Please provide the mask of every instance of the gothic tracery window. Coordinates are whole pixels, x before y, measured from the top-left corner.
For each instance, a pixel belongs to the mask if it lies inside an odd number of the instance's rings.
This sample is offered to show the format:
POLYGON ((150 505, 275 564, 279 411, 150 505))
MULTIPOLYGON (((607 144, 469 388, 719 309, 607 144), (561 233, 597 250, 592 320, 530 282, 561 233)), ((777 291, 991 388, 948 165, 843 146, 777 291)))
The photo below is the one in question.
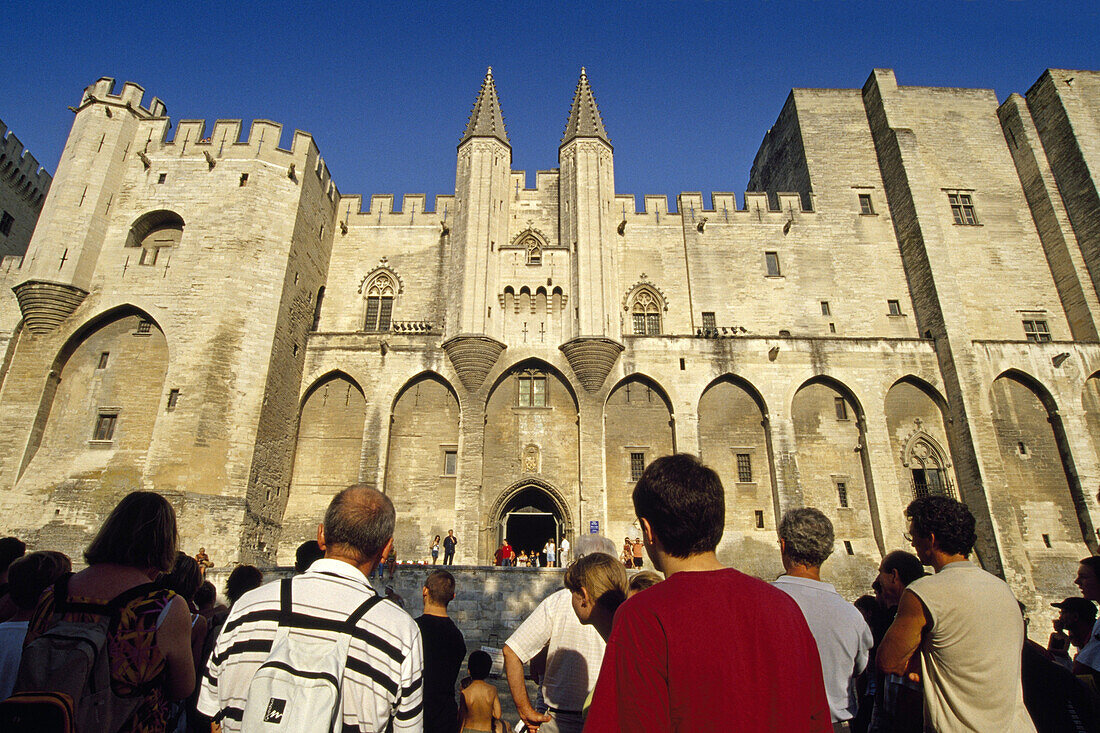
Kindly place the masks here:
POLYGON ((912 488, 916 498, 932 495, 954 497, 954 490, 949 478, 946 463, 941 450, 930 437, 920 436, 909 446, 906 464, 911 472, 912 488))
POLYGON ((638 292, 633 301, 631 308, 634 335, 659 335, 661 331, 661 305, 656 296, 649 291, 643 289, 638 292))
POLYGON ((542 265, 542 245, 537 239, 531 238, 526 241, 526 265, 542 265))
POLYGON ((367 288, 366 303, 366 312, 364 330, 371 332, 377 332, 388 331, 390 327, 395 289, 392 279, 384 273, 375 277, 367 288))

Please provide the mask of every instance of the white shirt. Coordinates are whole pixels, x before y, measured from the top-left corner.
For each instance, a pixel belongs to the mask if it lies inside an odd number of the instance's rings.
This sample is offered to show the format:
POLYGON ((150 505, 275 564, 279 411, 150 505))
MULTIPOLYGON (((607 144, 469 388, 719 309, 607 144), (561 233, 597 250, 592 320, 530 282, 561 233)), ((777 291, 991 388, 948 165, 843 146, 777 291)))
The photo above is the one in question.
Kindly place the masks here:
POLYGON ((0 623, 0 700, 5 699, 11 695, 16 679, 21 659, 23 644, 29 625, 29 621, 9 621, 0 623))
POLYGON ((847 721, 854 717, 859 708, 854 679, 866 669, 873 640, 871 632, 863 616, 854 606, 839 595, 831 584, 805 578, 783 575, 772 584, 791 596, 800 607, 817 644, 828 701, 833 722, 847 721))
MULTIPOLYGON (((367 732, 390 730, 416 732, 422 731, 422 642, 419 628, 407 613, 391 601, 384 600, 372 607, 360 620, 350 646, 341 691, 343 729, 367 732)), ((205 715, 218 718, 225 733, 235 733, 241 729, 241 717, 252 677, 267 657, 277 630, 281 581, 275 581, 248 592, 234 605, 220 633, 203 677, 197 707, 205 715)), ((292 606, 298 616, 292 625, 323 637, 329 634, 325 622, 345 621, 357 607, 376 594, 360 570, 341 560, 323 558, 313 562, 308 571, 292 579, 292 606)))
POLYGON ((1082 647, 1074 658, 1074 661, 1078 662, 1096 671, 1100 671, 1100 619, 1098 619, 1093 628, 1088 642, 1082 647))
POLYGON ((592 626, 580 625, 572 606, 571 591, 563 588, 544 599, 530 616, 519 626, 506 643, 524 664, 549 644, 546 671, 542 681, 542 696, 547 705, 560 710, 580 712, 589 693, 595 686, 604 655, 605 643, 592 626))

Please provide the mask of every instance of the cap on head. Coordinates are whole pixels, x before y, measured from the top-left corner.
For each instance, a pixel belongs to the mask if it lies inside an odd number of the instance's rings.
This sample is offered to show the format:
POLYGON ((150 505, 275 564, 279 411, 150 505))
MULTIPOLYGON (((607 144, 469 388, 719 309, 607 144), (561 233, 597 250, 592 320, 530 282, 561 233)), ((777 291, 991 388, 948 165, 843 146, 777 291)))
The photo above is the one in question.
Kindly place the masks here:
POLYGON ((1077 614, 1081 620, 1090 623, 1094 623, 1097 616, 1097 606, 1091 601, 1081 597, 1069 597, 1062 601, 1051 603, 1051 606, 1062 610, 1077 614))

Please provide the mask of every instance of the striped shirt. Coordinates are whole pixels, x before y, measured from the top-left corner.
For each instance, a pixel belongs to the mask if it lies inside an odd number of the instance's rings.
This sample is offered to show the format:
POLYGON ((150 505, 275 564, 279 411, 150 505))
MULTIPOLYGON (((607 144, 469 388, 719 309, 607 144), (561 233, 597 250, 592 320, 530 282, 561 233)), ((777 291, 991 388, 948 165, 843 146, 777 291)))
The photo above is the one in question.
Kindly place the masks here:
MULTIPOLYGON (((419 629, 413 619, 393 602, 385 600, 373 606, 358 623, 350 647, 341 689, 343 733, 380 733, 384 731, 422 731, 422 643, 419 629)), ((203 676, 198 702, 198 711, 220 722, 225 733, 238 733, 252 677, 268 656, 277 631, 280 603, 280 585, 277 580, 247 593, 233 606, 218 638, 203 676)), ((292 628, 332 639, 353 611, 376 593, 358 569, 343 561, 325 558, 315 561, 306 573, 294 578, 292 628)))

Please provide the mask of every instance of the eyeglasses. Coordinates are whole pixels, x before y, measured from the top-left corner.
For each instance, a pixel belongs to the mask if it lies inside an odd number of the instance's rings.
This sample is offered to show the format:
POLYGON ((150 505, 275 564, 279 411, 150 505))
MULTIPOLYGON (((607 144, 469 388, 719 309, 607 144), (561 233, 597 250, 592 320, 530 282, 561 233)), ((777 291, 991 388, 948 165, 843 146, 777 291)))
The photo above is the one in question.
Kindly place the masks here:
POLYGON ((903 539, 908 542, 912 543, 914 538, 913 537, 911 533, 907 532, 903 534, 903 539))

